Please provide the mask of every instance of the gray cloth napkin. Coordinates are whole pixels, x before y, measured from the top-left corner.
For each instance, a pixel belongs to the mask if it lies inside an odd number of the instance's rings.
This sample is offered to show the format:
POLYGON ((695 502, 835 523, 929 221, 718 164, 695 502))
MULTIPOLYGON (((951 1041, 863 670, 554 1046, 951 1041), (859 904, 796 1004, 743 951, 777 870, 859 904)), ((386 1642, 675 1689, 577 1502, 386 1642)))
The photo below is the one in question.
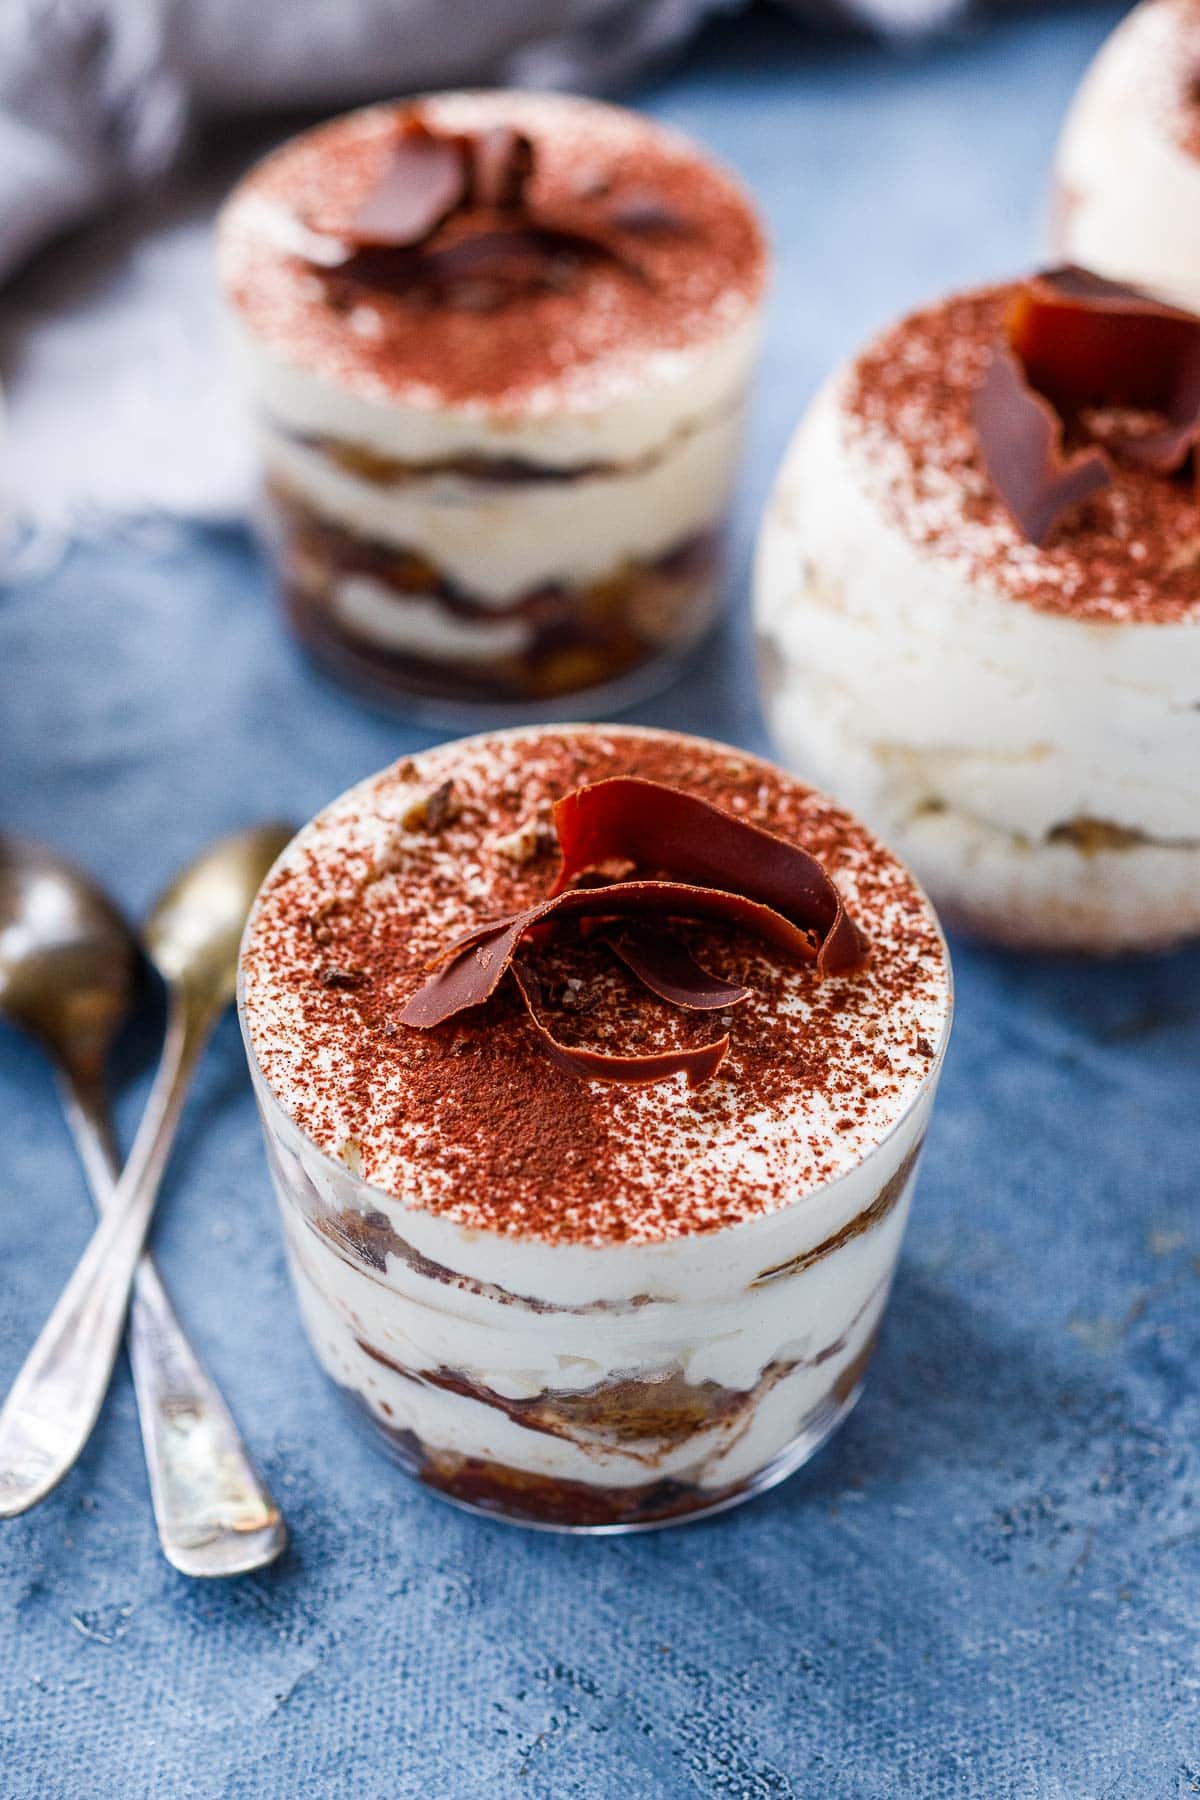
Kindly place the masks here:
MULTIPOLYGON (((6 387, 0 443, 0 577, 53 565, 69 541, 116 529, 160 536, 179 517, 225 520, 242 516, 254 481, 250 436, 218 351, 218 311, 211 257, 211 218, 223 193, 251 159, 292 128, 279 112, 318 114, 379 95, 475 81, 611 91, 682 43, 709 12, 740 9, 745 0, 0 0, 0 360, 6 387), (3 286, 31 255, 70 228, 102 216, 106 223, 59 247, 3 286), (203 156, 180 157, 189 136, 201 138, 203 156)), ((839 4, 893 35, 932 24, 958 8, 959 0, 785 0, 791 10, 829 22, 839 4)))
MULTIPOLYGON (((475 82, 602 89, 614 87, 685 39, 710 12, 735 8, 740 0, 3 0, 0 4, 0 281, 45 242, 169 169, 194 122, 281 108, 328 109, 378 95, 475 82)), ((905 33, 939 22, 958 9, 958 0, 787 0, 794 12, 827 18, 841 10, 879 28, 905 33)))

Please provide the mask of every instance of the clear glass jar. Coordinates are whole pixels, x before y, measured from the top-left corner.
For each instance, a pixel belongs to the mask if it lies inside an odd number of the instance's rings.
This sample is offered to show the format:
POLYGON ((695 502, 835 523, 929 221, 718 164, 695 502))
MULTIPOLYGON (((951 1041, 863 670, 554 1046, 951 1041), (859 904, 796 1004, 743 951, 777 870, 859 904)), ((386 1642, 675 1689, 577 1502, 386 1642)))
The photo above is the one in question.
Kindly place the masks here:
POLYGON ((567 1531, 621 1532, 669 1524, 727 1508, 779 1482, 808 1459, 854 1406, 882 1323, 949 1028, 945 1028, 925 1080, 907 1111, 864 1161, 787 1209, 714 1232, 650 1244, 557 1245, 467 1230, 367 1186, 351 1167, 319 1152, 281 1108, 256 1064, 243 1010, 243 1027, 296 1294, 316 1359, 353 1412, 405 1471, 458 1505, 523 1524, 567 1531))
POLYGON ((766 274, 766 247, 749 197, 696 146, 632 112, 569 96, 495 93, 438 95, 347 115, 287 143, 241 182, 221 216, 220 261, 232 358, 256 425, 265 477, 264 536, 291 627, 316 662, 360 692, 420 718, 500 722, 561 715, 566 695, 576 716, 625 704, 664 682, 714 622, 723 589, 720 552, 758 343, 766 274), (355 220, 397 176, 397 155, 414 134, 437 154, 465 157, 462 194, 419 241, 355 240, 355 220), (478 157, 498 136, 526 145, 528 168, 500 206, 479 198, 478 157))
MULTIPOLYGON (((265 480, 255 518, 290 630, 316 665, 363 697, 418 719, 464 725, 557 718, 568 696, 574 712, 604 713, 630 705, 667 685, 717 621, 723 598, 727 507, 736 457, 733 443, 729 463, 700 525, 653 559, 617 558, 606 571, 580 582, 556 575, 550 561, 527 590, 496 610, 482 606, 418 553, 360 533, 314 507, 277 472, 265 480)), ((535 512, 519 483, 444 477, 428 504, 444 512, 450 530, 473 508, 481 519, 501 505, 535 512)), ((571 536, 570 486, 536 497, 536 512, 560 511, 562 533, 571 536)), ((536 516, 528 526, 530 544, 539 541, 536 516)))

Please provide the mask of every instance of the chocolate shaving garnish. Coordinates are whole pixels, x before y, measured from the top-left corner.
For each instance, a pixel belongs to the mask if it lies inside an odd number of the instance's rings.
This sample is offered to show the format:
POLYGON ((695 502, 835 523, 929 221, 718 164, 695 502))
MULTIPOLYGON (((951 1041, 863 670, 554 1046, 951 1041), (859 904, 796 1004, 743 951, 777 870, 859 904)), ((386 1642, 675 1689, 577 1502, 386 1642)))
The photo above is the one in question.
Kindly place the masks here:
POLYGON ((972 403, 972 416, 988 474, 1026 539, 1041 548, 1067 510, 1112 484, 1114 475, 1111 457, 1096 446, 1066 455, 1062 419, 1048 400, 1031 387, 1022 364, 1012 349, 1001 345, 994 352, 972 403))
POLYGON ((322 236, 340 238, 347 255, 335 265, 320 264, 331 304, 349 306, 355 286, 398 295, 413 292, 434 302, 488 309, 540 290, 564 288, 584 261, 605 261, 645 283, 646 273, 626 252, 610 224, 634 233, 682 229, 682 221, 650 197, 631 199, 622 218, 600 221, 571 209, 559 216, 531 204, 528 194, 536 158, 530 137, 504 124, 470 134, 441 131, 412 116, 398 134, 388 164, 375 187, 348 220, 321 214, 307 216, 304 223, 322 236))
POLYGON ((516 962, 510 967, 514 982, 525 1004, 529 1022, 549 1059, 569 1072, 590 1079, 617 1083, 650 1084, 683 1071, 690 1087, 695 1088, 715 1075, 728 1053, 730 1040, 727 1034, 707 1044, 634 1054, 610 1053, 564 1043, 553 1035, 537 1015, 532 997, 530 971, 516 962))
POLYGON ((845 910, 840 893, 820 862, 800 847, 680 790, 635 777, 618 777, 579 788, 555 804, 553 818, 564 858, 551 894, 557 894, 584 873, 612 860, 625 861, 637 868, 661 870, 676 880, 733 892, 819 933, 818 972, 827 976, 849 971, 865 961, 867 942, 845 910))
MULTIPOLYGON (((709 920, 743 927, 795 961, 815 961, 820 974, 846 973, 866 959, 866 941, 846 912, 838 891, 817 860, 790 843, 678 790, 636 778, 616 778, 576 790, 555 805, 554 818, 563 860, 551 894, 518 913, 474 927, 443 950, 438 967, 400 1013, 400 1023, 425 1030, 487 1000, 512 969, 519 945, 554 921, 657 917, 709 920), (671 879, 616 880, 597 886, 564 885, 614 861, 664 869, 671 879)), ((691 1086, 712 1076, 723 1061, 727 1041, 694 1050, 625 1058, 559 1045, 534 1016, 527 983, 516 982, 539 1035, 559 1060, 580 1071, 591 1067, 599 1079, 651 1081, 685 1069, 691 1086)), ((697 1011, 734 1004, 748 995, 702 970, 679 945, 671 958, 648 947, 640 957, 626 945, 616 953, 659 996, 697 1011)))
POLYGON ((533 171, 534 157, 532 142, 526 135, 509 126, 499 125, 475 134, 470 142, 469 198, 470 204, 497 209, 517 207, 523 204, 527 185, 533 171))
POLYGON ((678 939, 663 933, 639 932, 635 935, 606 936, 605 941, 614 954, 649 990, 668 1002, 684 1010, 703 1011, 719 1010, 742 1003, 750 997, 751 989, 725 981, 702 967, 678 939))
POLYGON ((988 474, 1026 537, 1040 547, 1069 508, 1115 481, 1116 469, 1111 452, 1166 475, 1178 472, 1200 445, 1200 318, 1082 269, 1070 267, 1044 272, 1023 285, 1012 301, 1005 322, 1005 342, 997 348, 974 399, 973 416, 988 474), (1118 434, 1068 455, 1064 448, 1065 428, 1079 429, 1081 412, 1093 407, 1122 408, 1158 414, 1164 423, 1136 435, 1118 434))
POLYGON ((470 170, 461 140, 433 132, 418 119, 408 120, 393 149, 388 168, 348 224, 331 232, 355 247, 410 247, 425 241, 467 198, 470 170))
POLYGON ((642 270, 599 235, 549 226, 528 226, 510 229, 481 231, 445 244, 428 244, 418 252, 370 246, 357 251, 327 274, 327 285, 335 292, 341 286, 365 287, 383 293, 423 295, 436 304, 474 304, 483 289, 495 290, 487 296, 494 306, 541 291, 564 291, 583 262, 602 260, 614 263, 636 279, 646 280, 642 270))
POLYGON ((480 925, 451 943, 439 959, 442 965, 410 1000, 400 1016, 401 1023, 426 1029, 490 998, 510 967, 518 945, 531 929, 551 919, 645 917, 704 919, 741 926, 798 962, 818 960, 818 939, 813 930, 802 928, 771 908, 733 892, 669 881, 630 881, 597 888, 570 889, 547 898, 517 914, 480 925))
POLYGON ((1016 299, 1009 334, 1034 384, 1067 414, 1094 405, 1143 410, 1162 415, 1166 427, 1137 436, 1113 436, 1109 441, 1117 453, 1164 473, 1176 473, 1200 439, 1200 317, 1159 302, 1137 290, 1076 268, 1063 268, 1036 277, 1016 299))

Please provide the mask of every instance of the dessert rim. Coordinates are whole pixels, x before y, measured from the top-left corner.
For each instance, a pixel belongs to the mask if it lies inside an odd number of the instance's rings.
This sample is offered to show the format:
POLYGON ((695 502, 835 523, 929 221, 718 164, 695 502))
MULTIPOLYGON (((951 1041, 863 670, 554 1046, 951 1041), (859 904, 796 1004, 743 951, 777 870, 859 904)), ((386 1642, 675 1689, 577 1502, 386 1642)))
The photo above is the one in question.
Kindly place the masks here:
MULTIPOLYGON (((464 427, 484 422, 519 432, 522 426, 534 426, 561 413, 585 423, 621 406, 636 408, 648 381, 684 387, 696 366, 720 351, 757 341, 773 268, 772 246, 761 212, 747 183, 727 162, 688 132, 670 122, 601 96, 517 86, 493 88, 473 86, 428 89, 354 106, 289 135, 249 163, 223 201, 216 222, 216 270, 226 324, 235 347, 266 354, 278 370, 373 410, 401 410, 457 422, 464 427), (258 194, 247 192, 275 159, 346 122, 386 118, 447 102, 454 104, 513 102, 514 107, 572 105, 632 116, 650 136, 717 173, 753 221, 757 238, 754 280, 744 293, 729 287, 724 307, 711 303, 708 329, 677 346, 641 347, 630 365, 610 365, 609 375, 619 375, 611 392, 555 380, 500 399, 483 395, 449 396, 415 378, 392 381, 360 370, 332 372, 280 348, 276 334, 259 330, 249 319, 247 307, 236 297, 226 266, 226 234, 239 206, 261 204, 258 194)), ((292 256, 305 241, 329 242, 295 219, 292 256)), ((264 209, 276 204, 263 198, 264 209)))
MULTIPOLYGON (((379 1210, 397 1209, 417 1220, 432 1220, 471 1241, 491 1240, 534 1246, 568 1259, 580 1254, 649 1253, 659 1259, 686 1244, 762 1227, 835 1190, 855 1177, 906 1125, 938 1081, 947 1051, 955 1010, 954 972, 948 944, 937 911, 906 861, 888 848, 887 853, 900 864, 925 908, 941 949, 945 983, 945 1005, 939 1034, 926 1068, 903 1109, 861 1157, 832 1178, 807 1188, 785 1205, 707 1229, 690 1228, 666 1238, 641 1241, 553 1242, 535 1231, 501 1232, 479 1225, 465 1225, 410 1202, 354 1173, 353 1182, 363 1197, 379 1204, 379 1210)), ((246 950, 256 925, 261 894, 290 853, 294 836, 269 870, 247 920, 239 952, 236 1010, 244 1047, 255 1083, 260 1082, 305 1148, 323 1168, 344 1182, 351 1173, 345 1163, 321 1146, 278 1097, 256 1054, 246 1000, 246 950)), ((659 727, 548 721, 532 728, 586 734, 650 736, 709 745, 718 741, 659 727)), ((451 741, 465 749, 482 741, 527 735, 531 728, 527 723, 499 730, 485 730, 451 741)), ((767 758, 739 749, 739 755, 774 768, 767 758)), ((313 818, 343 797, 335 795, 313 818)), ((791 774, 787 779, 808 786, 791 774)))

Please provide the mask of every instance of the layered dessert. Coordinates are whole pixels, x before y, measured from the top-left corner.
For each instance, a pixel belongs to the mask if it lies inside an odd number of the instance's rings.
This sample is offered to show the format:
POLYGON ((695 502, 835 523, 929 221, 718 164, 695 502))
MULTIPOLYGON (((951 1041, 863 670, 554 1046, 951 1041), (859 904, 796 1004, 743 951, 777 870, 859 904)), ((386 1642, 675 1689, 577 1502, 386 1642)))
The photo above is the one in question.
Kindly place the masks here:
POLYGON ((785 760, 812 780, 829 783, 911 863, 950 923, 1013 946, 1106 953, 1170 946, 1200 929, 1200 524, 1194 455, 1200 416, 1200 321, 1079 269, 1062 269, 1022 282, 959 295, 904 319, 837 373, 813 402, 790 444, 762 528, 755 586, 764 704, 785 760))
POLYGON ((907 871, 841 808, 768 764, 717 744, 643 729, 527 728, 447 745, 392 767, 335 802, 298 836, 265 885, 245 939, 241 1012, 297 1294, 316 1357, 338 1388, 407 1470, 450 1499, 518 1521, 572 1529, 631 1529, 725 1506, 780 1478, 813 1452, 854 1401, 881 1325, 948 1029, 951 997, 945 948, 929 906, 907 871))
POLYGON ((255 414, 265 473, 265 518, 289 615, 302 640, 324 664, 377 697, 497 710, 544 707, 562 695, 587 692, 595 704, 628 698, 667 672, 712 623, 720 592, 720 547, 758 334, 765 273, 764 243, 750 203, 733 181, 684 139, 625 110, 571 97, 498 92, 443 95, 359 111, 292 140, 240 184, 223 212, 218 249, 235 362, 255 414))
POLYGON ((1107 276, 1137 285, 1181 306, 1200 311, 1200 3, 1196 0, 1146 0, 1131 12, 1101 48, 1071 106, 1057 152, 1051 229, 1056 255, 1107 276))

